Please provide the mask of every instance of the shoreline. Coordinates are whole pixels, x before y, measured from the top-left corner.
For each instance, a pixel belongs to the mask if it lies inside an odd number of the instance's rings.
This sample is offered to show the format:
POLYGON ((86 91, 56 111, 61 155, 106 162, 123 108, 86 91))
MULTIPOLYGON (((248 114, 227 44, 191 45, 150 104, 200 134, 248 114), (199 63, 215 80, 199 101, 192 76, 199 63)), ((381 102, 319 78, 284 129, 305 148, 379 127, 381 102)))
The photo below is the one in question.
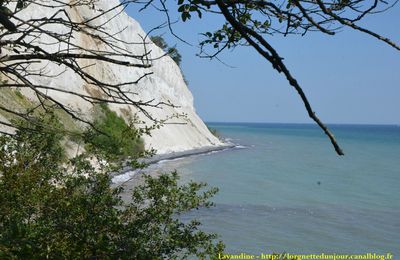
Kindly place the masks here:
MULTIPOLYGON (((224 143, 223 145, 215 146, 209 146, 198 148, 183 151, 179 152, 174 152, 163 154, 157 154, 149 158, 138 159, 140 162, 144 162, 149 166, 153 165, 165 160, 171 160, 185 158, 193 156, 199 155, 226 150, 234 149, 238 144, 228 143, 224 143)), ((137 171, 129 166, 125 166, 119 171, 111 174, 113 179, 126 174, 127 173, 133 171, 137 171)), ((142 173, 147 167, 143 169, 138 169, 138 174, 142 173)), ((119 184, 122 184, 135 177, 133 176, 127 180, 123 181, 119 184)))
POLYGON ((231 149, 237 146, 238 145, 232 144, 223 144, 225 145, 213 146, 209 146, 198 148, 183 151, 179 152, 173 152, 164 154, 154 155, 153 157, 144 159, 143 162, 147 163, 150 165, 165 160, 172 160, 180 158, 184 158, 192 156, 204 154, 216 151, 221 151, 227 149, 231 149))

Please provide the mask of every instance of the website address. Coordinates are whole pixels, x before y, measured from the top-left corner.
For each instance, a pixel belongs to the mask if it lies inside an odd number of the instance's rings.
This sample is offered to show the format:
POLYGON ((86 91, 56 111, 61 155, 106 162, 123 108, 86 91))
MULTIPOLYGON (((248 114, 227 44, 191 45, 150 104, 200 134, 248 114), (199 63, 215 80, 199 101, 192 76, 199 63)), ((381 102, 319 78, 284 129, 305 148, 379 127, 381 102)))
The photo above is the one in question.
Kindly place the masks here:
POLYGON ((257 254, 253 254, 241 253, 239 254, 218 254, 218 259, 255 259, 278 260, 307 260, 309 259, 338 260, 346 259, 351 260, 389 260, 393 259, 393 254, 389 253, 383 254, 374 253, 356 254, 339 254, 333 253, 327 254, 323 253, 317 254, 292 254, 288 253, 282 254, 263 254, 265 253, 257 254))

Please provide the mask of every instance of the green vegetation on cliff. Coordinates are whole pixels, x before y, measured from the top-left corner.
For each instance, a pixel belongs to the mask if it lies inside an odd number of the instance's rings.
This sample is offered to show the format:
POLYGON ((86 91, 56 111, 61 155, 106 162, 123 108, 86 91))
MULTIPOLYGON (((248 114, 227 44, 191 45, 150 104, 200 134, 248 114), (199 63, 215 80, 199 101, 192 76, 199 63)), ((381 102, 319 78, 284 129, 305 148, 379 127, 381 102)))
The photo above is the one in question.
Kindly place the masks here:
MULTIPOLYGON (((182 222, 179 217, 186 212, 200 208, 213 206, 209 199, 217 192, 216 188, 205 190, 205 184, 191 182, 182 186, 178 185, 178 176, 175 172, 157 177, 145 176, 142 184, 134 188, 129 202, 124 202, 121 198, 122 188, 111 186, 110 168, 105 164, 101 153, 94 154, 100 164, 95 168, 91 163, 93 155, 83 154, 65 162, 64 150, 60 142, 64 137, 62 131, 57 132, 48 130, 45 125, 59 125, 54 116, 46 116, 36 120, 37 124, 27 126, 35 131, 21 129, 13 136, 0 135, 0 224, 0 259, 171 259, 192 256, 199 258, 215 258, 223 249, 223 243, 215 241, 216 235, 202 232, 199 228, 200 223, 196 220, 182 222)), ((118 122, 119 118, 112 114, 111 119, 118 122)))
POLYGON ((84 133, 85 146, 88 151, 101 153, 108 158, 117 158, 122 159, 137 156, 144 152, 144 143, 140 136, 140 131, 135 128, 133 120, 128 125, 122 117, 118 116, 116 112, 110 110, 107 104, 102 104, 95 106, 94 113, 95 119, 93 124, 94 128, 90 128, 84 133))

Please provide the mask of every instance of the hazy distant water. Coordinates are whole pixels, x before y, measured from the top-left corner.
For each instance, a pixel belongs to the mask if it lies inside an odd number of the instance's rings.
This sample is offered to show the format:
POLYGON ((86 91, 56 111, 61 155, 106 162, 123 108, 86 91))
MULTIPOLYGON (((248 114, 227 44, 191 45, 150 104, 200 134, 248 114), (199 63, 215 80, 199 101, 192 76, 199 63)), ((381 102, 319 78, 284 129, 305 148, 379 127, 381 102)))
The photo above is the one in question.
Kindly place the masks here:
POLYGON ((159 166, 166 170, 176 168, 180 173, 184 182, 189 180, 204 181, 221 189, 215 199, 217 206, 209 210, 202 210, 188 214, 185 218, 195 217, 201 220, 206 231, 219 233, 227 246, 227 252, 232 253, 248 252, 258 254, 262 252, 324 253, 365 253, 370 252, 385 253, 390 252, 394 254, 396 259, 400 259, 400 126, 330 126, 346 154, 343 158, 336 155, 328 140, 319 129, 312 125, 268 124, 225 124, 209 124, 215 128, 225 137, 246 148, 193 157, 163 163, 159 166))

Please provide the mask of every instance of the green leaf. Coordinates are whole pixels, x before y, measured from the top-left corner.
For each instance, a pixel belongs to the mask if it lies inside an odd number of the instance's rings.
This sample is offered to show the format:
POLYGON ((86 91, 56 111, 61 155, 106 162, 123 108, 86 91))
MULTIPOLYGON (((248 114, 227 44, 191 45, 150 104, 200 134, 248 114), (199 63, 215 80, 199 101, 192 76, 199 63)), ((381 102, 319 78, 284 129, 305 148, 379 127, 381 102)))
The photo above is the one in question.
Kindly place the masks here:
POLYGON ((185 9, 185 5, 182 5, 178 8, 178 12, 183 12, 185 9))
POLYGON ((185 0, 178 0, 178 5, 181 5, 184 1, 185 0))

